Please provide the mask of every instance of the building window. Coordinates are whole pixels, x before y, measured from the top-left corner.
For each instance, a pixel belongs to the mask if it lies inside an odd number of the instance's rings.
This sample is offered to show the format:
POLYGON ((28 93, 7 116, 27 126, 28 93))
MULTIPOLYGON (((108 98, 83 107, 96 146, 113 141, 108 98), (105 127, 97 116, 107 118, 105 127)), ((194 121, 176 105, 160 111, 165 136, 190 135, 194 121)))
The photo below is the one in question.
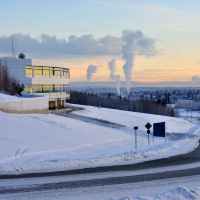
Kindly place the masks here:
POLYGON ((42 76, 43 74, 43 72, 42 67, 35 67, 34 70, 34 77, 42 76))
POLYGON ((56 72, 52 69, 54 68, 50 68, 50 76, 54 76, 54 72, 56 72))
POLYGON ((56 68, 54 67, 50 69, 50 75, 54 77, 60 78, 61 77, 61 73, 60 68, 56 68))
POLYGON ((55 76, 58 77, 60 77, 61 74, 60 71, 56 70, 55 72, 55 76))
POLYGON ((33 90, 31 85, 27 85, 25 88, 26 93, 33 93, 33 90))
POLYGON ((60 78, 61 76, 61 72, 60 68, 54 68, 54 76, 60 78))
POLYGON ((70 79, 70 73, 71 72, 67 71, 67 78, 70 79))
POLYGON ((50 72, 49 67, 43 67, 43 76, 49 77, 50 76, 50 72))
POLYGON ((46 84, 42 85, 42 84, 40 85, 27 85, 25 89, 26 92, 29 93, 34 93, 32 92, 37 93, 65 93, 69 94, 70 92, 70 86, 68 85, 53 84, 51 85, 46 84))
POLYGON ((43 91, 43 93, 49 93, 50 91, 50 85, 42 85, 43 91))
POLYGON ((35 85, 34 88, 34 92, 37 93, 43 93, 43 89, 42 85, 35 85))
POLYGON ((31 78, 32 76, 32 67, 30 66, 26 66, 26 77, 31 78))
POLYGON ((64 70, 63 72, 63 76, 68 79, 69 79, 69 71, 68 70, 64 70))
POLYGON ((67 93, 68 95, 70 92, 70 85, 64 85, 63 87, 63 91, 67 93))

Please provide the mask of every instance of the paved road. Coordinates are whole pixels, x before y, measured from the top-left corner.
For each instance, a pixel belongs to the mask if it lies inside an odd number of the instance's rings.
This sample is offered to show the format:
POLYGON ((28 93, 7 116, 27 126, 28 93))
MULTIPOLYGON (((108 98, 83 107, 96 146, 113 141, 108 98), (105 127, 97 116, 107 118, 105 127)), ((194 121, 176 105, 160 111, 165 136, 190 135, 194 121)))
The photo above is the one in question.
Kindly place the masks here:
MULTIPOLYGON (((47 183, 28 186, 20 187, 0 187, 0 194, 13 193, 48 190, 68 188, 79 188, 99 186, 120 184, 131 183, 146 181, 179 177, 198 175, 200 175, 200 166, 192 169, 186 169, 178 170, 174 169, 174 171, 154 173, 155 174, 146 174, 126 176, 103 178, 98 178, 92 179, 92 173, 98 173, 105 172, 110 173, 108 172, 127 171, 131 171, 145 169, 149 169, 161 167, 174 166, 192 163, 200 161, 200 146, 192 152, 182 155, 152 161, 148 161, 143 163, 126 165, 110 166, 92 168, 88 168, 76 170, 64 171, 51 172, 41 173, 33 173, 18 175, 4 175, 0 176, 0 181, 4 179, 9 179, 39 177, 63 176, 66 175, 75 175, 86 174, 91 175, 91 179, 87 180, 83 180, 65 181, 53 183, 47 183)), ((123 126, 116 124, 103 120, 92 119, 87 117, 78 116, 74 114, 71 114, 67 116, 77 119, 99 124, 103 126, 109 126, 113 128, 125 128, 123 126)))
POLYGON ((5 187, 0 187, 0 195, 3 194, 19 193, 30 192, 41 191, 50 190, 65 189, 93 187, 109 185, 125 184, 130 183, 134 183, 148 181, 159 180, 173 178, 184 177, 191 176, 200 175, 200 167, 191 170, 191 169, 178 170, 167 172, 156 173, 150 174, 146 174, 130 176, 102 178, 96 179, 84 180, 68 181, 64 181, 53 183, 36 184, 32 184, 20 187, 15 186, 5 187))

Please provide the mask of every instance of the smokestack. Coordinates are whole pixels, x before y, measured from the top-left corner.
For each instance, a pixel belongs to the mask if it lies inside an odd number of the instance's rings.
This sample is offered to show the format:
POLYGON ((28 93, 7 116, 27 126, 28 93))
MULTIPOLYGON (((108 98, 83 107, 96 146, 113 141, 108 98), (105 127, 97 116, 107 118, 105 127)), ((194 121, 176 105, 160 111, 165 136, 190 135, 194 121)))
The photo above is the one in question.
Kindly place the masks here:
POLYGON ((110 71, 110 78, 115 81, 116 81, 116 87, 117 93, 120 97, 120 75, 116 74, 116 68, 115 59, 112 59, 112 60, 108 62, 108 66, 110 71))
POLYGON ((97 72, 97 66, 93 65, 89 65, 87 69, 87 81, 91 81, 92 79, 93 74, 97 72))

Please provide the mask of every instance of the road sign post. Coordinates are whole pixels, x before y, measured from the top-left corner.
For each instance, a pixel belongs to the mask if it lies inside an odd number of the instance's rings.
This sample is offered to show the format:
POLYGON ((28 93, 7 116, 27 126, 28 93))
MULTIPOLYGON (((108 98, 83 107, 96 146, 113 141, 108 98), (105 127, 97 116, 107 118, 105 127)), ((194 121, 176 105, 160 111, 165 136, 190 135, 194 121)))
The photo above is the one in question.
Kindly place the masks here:
POLYGON ((147 130, 148 138, 148 143, 150 146, 150 130, 147 130))
POLYGON ((150 135, 151 131, 150 130, 152 126, 149 122, 145 125, 145 126, 147 130, 148 138, 148 143, 150 146, 150 135))
POLYGON ((135 149, 137 149, 137 134, 138 126, 134 126, 135 136, 135 149))

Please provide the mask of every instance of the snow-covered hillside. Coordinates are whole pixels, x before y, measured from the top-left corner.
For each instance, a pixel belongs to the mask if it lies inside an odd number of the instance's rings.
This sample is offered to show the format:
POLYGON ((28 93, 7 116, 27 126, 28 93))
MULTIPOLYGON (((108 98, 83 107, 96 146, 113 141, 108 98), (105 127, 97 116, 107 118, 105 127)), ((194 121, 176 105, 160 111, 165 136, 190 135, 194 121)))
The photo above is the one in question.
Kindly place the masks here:
POLYGON ((36 114, 28 115, 23 115, 11 114, 0 112, 0 174, 11 173, 17 173, 71 169, 100 166, 122 164, 135 163, 158 158, 167 157, 191 151, 198 145, 199 131, 195 125, 182 119, 143 114, 116 110, 112 110, 92 107, 86 107, 86 110, 78 111, 75 114, 85 115, 125 125, 126 127, 118 129, 105 127, 76 119, 49 114, 43 115, 36 114), (151 145, 148 145, 146 132, 143 130, 143 126, 147 121, 154 122, 163 121, 167 121, 167 131, 173 133, 168 135, 166 143, 163 138, 155 138, 154 142, 151 141, 151 145), (134 149, 134 139, 132 125, 138 125, 140 129, 138 135, 138 150, 134 149))
POLYGON ((135 126, 139 126, 139 129, 145 131, 145 124, 148 122, 152 123, 161 122, 166 122, 166 131, 169 133, 187 133, 194 125, 187 121, 179 118, 169 117, 158 115, 147 114, 134 112, 117 110, 98 107, 79 105, 81 106, 73 105, 79 107, 84 108, 84 110, 76 111, 77 114, 84 116, 101 119, 109 121, 126 126, 132 128, 135 126))

